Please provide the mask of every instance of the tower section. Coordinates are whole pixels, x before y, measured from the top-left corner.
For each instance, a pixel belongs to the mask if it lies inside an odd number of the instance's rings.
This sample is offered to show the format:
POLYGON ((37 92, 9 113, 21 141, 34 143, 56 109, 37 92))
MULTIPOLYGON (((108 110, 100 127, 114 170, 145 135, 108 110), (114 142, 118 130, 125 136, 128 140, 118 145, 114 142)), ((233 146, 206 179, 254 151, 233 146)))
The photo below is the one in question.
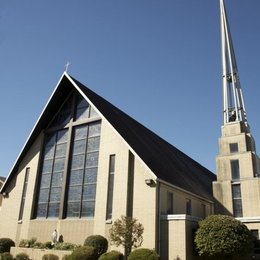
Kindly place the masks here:
POLYGON ((221 37, 222 47, 222 64, 223 96, 223 124, 221 128, 221 136, 219 139, 219 153, 216 159, 216 163, 217 181, 213 183, 213 191, 216 202, 215 213, 232 215, 239 219, 247 225, 249 229, 254 230, 256 235, 260 230, 260 161, 256 153, 255 143, 250 131, 250 128, 247 119, 244 101, 237 66, 230 30, 225 7, 224 0, 220 0, 221 37))

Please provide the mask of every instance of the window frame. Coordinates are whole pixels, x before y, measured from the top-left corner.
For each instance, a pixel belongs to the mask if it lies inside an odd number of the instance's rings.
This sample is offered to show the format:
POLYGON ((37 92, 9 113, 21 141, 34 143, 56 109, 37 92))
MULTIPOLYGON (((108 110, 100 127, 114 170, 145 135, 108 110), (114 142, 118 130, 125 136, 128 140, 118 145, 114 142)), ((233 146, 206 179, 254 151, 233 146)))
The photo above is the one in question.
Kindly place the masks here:
MULTIPOLYGON (((61 194, 59 204, 59 210, 58 216, 53 217, 55 218, 62 219, 66 218, 67 212, 67 201, 70 169, 72 157, 71 155, 73 140, 72 136, 75 128, 78 126, 85 125, 98 124, 100 129, 99 136, 99 141, 98 146, 100 146, 100 141, 102 121, 97 111, 93 112, 96 109, 86 100, 85 100, 88 105, 88 117, 83 119, 77 120, 76 117, 76 112, 78 96, 84 99, 84 97, 81 97, 81 94, 73 90, 68 96, 63 103, 49 123, 44 131, 44 140, 45 140, 47 135, 52 133, 56 133, 61 130, 67 129, 68 131, 67 148, 65 158, 61 188, 61 194), (66 102, 72 98, 71 107, 71 115, 70 119, 68 123, 59 125, 55 125, 55 119, 59 116, 59 112, 63 110, 63 106, 66 106, 66 102)), ((37 185, 35 191, 33 211, 32 218, 36 219, 49 218, 53 218, 48 216, 48 208, 43 217, 39 217, 37 213, 37 209, 39 204, 39 193, 41 186, 42 171, 43 167, 44 157, 45 142, 43 140, 40 156, 37 178, 37 185)), ((98 168, 98 160, 97 162, 97 170, 98 168)), ((99 157, 98 155, 97 161, 99 157)), ((94 208, 95 211, 95 205, 94 208)))

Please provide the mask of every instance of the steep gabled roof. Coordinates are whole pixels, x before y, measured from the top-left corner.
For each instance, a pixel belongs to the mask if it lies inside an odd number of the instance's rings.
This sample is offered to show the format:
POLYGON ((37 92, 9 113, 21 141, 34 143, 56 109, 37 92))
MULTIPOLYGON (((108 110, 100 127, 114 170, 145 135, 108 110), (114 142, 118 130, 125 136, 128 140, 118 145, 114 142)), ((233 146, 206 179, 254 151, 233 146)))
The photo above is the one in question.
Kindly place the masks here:
POLYGON ((15 173, 18 170, 19 164, 30 147, 40 133, 47 125, 50 117, 61 105, 63 101, 70 91, 75 88, 84 96, 111 125, 156 176, 159 179, 169 183, 185 190, 206 198, 212 199, 212 183, 216 178, 214 174, 154 133, 100 96, 95 93, 78 81, 70 76, 66 73, 64 73, 54 92, 39 119, 34 128, 5 183, 2 191, 5 189, 15 173))

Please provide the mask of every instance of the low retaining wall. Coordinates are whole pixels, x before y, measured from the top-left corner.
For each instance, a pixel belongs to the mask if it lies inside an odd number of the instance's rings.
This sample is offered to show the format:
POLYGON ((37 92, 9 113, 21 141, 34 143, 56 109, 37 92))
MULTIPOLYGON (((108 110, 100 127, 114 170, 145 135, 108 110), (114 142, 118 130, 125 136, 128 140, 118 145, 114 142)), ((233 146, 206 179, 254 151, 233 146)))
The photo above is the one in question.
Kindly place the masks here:
POLYGON ((25 253, 33 260, 42 260, 43 255, 48 254, 53 254, 58 256, 60 260, 62 260, 63 256, 68 255, 69 255, 73 252, 71 251, 60 250, 44 249, 25 248, 19 247, 11 247, 10 253, 15 257, 17 254, 21 253, 25 253))

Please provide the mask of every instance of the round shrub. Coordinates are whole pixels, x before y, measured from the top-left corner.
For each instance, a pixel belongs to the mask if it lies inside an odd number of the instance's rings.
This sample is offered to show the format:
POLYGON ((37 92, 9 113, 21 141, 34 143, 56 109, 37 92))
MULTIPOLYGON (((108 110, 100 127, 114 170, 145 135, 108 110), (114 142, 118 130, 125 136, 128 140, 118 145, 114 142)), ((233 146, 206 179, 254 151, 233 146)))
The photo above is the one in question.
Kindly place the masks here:
POLYGON ((113 251, 108 252, 101 255, 99 259, 100 260, 123 260, 124 258, 123 254, 121 252, 113 250, 113 251))
POLYGON ((44 256, 43 254, 42 260, 59 260, 59 257, 57 255, 51 254, 45 254, 44 256))
POLYGON ((81 246, 83 247, 76 248, 72 253, 72 254, 67 257, 67 259, 72 260, 96 260, 98 259, 98 255, 96 250, 95 249, 95 248, 88 246, 81 246))
POLYGON ((8 252, 3 252, 5 253, 1 254, 0 259, 3 260, 14 260, 13 256, 8 252))
POLYGON ((70 255, 64 255, 62 258, 62 260, 70 260, 70 255))
POLYGON ((0 253, 9 252, 10 252, 10 248, 15 246, 15 245, 14 241, 8 238, 0 238, 0 253))
POLYGON ((28 255, 25 253, 20 253, 16 255, 15 259, 18 260, 29 260, 30 259, 28 255))
POLYGON ((137 249, 131 252, 128 258, 128 260, 159 260, 160 258, 160 257, 154 250, 143 248, 139 248, 141 249, 137 249))
POLYGON ((220 215, 210 215, 205 219, 199 222, 199 227, 196 233, 195 240, 199 255, 209 258, 210 257, 215 257, 218 259, 225 259, 223 258, 232 259, 230 258, 238 259, 242 256, 250 256, 253 251, 254 246, 252 233, 248 229, 243 223, 236 219, 230 216, 220 215))
POLYGON ((100 256, 105 253, 106 253, 108 246, 108 240, 104 237, 100 235, 90 235, 92 236, 87 237, 84 243, 84 246, 90 246, 95 248, 98 254, 98 256, 100 256))

